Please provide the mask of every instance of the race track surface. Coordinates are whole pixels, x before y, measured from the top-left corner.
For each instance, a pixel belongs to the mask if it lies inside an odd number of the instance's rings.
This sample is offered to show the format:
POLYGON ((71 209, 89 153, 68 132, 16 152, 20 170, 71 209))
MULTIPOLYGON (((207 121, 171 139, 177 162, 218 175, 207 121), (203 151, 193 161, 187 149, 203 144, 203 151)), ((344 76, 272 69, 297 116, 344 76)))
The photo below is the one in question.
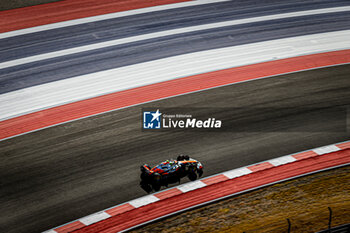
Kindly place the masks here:
POLYGON ((139 166, 143 163, 155 164, 163 160, 173 157, 180 153, 186 153, 203 162, 206 176, 280 156, 334 143, 349 140, 349 133, 344 130, 333 130, 340 127, 337 123, 310 122, 301 120, 299 126, 291 122, 296 119, 307 119, 308 113, 304 108, 320 107, 328 109, 333 106, 348 107, 350 103, 349 81, 350 65, 342 65, 257 80, 213 89, 176 97, 116 111, 54 127, 0 142, 0 168, 1 186, 0 201, 1 205, 0 232, 39 232, 146 194, 138 185, 139 179, 139 166), (193 131, 183 132, 141 132, 141 107, 163 108, 168 107, 194 107, 243 108, 242 112, 221 111, 217 114, 224 119, 231 119, 231 124, 239 123, 242 128, 241 132, 197 132, 193 131), (289 108, 287 120, 279 123, 271 129, 272 122, 278 122, 280 115, 274 112, 256 112, 256 108, 285 108, 289 108), (242 124, 240 115, 246 119, 242 124))
POLYGON ((2 0, 0 3, 0 11, 5 10, 14 9, 22 7, 32 6, 40 4, 56 2, 62 0, 2 0))
MULTIPOLYGON (((139 186, 139 166, 144 163, 153 165, 182 153, 188 154, 204 163, 204 177, 281 156, 350 139, 349 128, 346 124, 346 114, 341 114, 335 119, 325 120, 310 112, 310 108, 320 108, 331 113, 331 106, 349 110, 350 100, 350 64, 300 72, 241 83, 175 97, 106 113, 30 133, 0 142, 0 232, 13 233, 21 232, 25 233, 40 232, 141 196, 146 194, 139 186), (224 121, 229 129, 225 132, 173 131, 155 132, 141 131, 141 110, 148 107, 158 109, 169 107, 185 107, 204 117, 208 115, 206 107, 216 107, 215 117, 224 121)), ((186 27, 301 11, 350 6, 348 0, 279 1, 275 0, 237 0, 154 12, 106 20, 5 38, 0 37, 0 95, 25 88, 109 69, 195 52, 284 38, 350 29, 350 11, 323 13, 319 15, 301 15, 297 17, 279 18, 183 33, 132 42, 4 68, 1 65, 13 60, 80 46, 92 46, 97 43, 186 27)))
MULTIPOLYGON (((149 39, 63 56, 53 58, 0 69, 0 94, 32 86, 95 72, 183 54, 213 49, 283 38, 350 29, 350 14, 346 11, 285 18, 242 24, 184 33, 149 39)), ((311 2, 293 1, 261 1, 252 5, 251 1, 232 1, 193 7, 188 7, 101 21, 18 36, 0 39, 0 68, 2 63, 9 61, 61 50, 113 40, 185 27, 202 25, 227 21, 300 11, 349 6, 349 1, 329 1, 320 0, 311 2)))

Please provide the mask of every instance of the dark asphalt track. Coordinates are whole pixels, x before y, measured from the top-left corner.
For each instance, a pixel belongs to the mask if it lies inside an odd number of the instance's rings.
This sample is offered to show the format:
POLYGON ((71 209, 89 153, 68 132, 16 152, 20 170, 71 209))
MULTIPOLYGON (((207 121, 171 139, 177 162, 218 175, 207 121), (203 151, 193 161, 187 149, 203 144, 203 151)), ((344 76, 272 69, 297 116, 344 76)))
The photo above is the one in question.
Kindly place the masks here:
POLYGON ((65 48, 69 48, 116 39, 179 28, 225 21, 233 20, 285 13, 326 8, 344 6, 349 6, 349 2, 344 0, 332 1, 323 1, 317 3, 308 1, 300 2, 287 1, 279 2, 273 1, 274 3, 266 4, 267 1, 262 1, 254 5, 250 4, 240 4, 234 1, 211 4, 147 13, 100 21, 35 33, 2 39, 1 42, 0 51, 13 52, 5 56, 0 52, 0 61, 5 61, 17 58, 25 57, 29 54, 33 55, 55 51, 65 48))
MULTIPOLYGON (((327 108, 333 106, 348 107, 350 103, 350 64, 334 67, 302 72, 212 89, 207 91, 194 93, 121 110, 54 127, 0 142, 0 214, 0 232, 39 232, 146 194, 138 187, 139 165, 146 162, 152 165, 181 153, 187 153, 204 163, 206 176, 280 156, 350 139, 349 132, 316 132, 323 124, 333 130, 336 126, 326 122, 305 125, 307 121, 300 121, 300 129, 312 127, 315 132, 300 132, 287 120, 283 123, 285 132, 260 132, 254 128, 257 119, 268 126, 280 118, 279 114, 264 113, 256 114, 255 108, 271 108, 288 107, 296 110, 288 113, 293 117, 307 116, 308 112, 299 112, 302 107, 320 107, 327 108), (243 107, 250 110, 244 111, 246 121, 245 126, 251 132, 219 132, 215 133, 185 132, 164 132, 158 133, 141 131, 141 107, 153 107, 157 108, 168 107, 243 107)), ((222 111, 224 119, 229 117, 222 111)), ((234 113, 231 119, 238 119, 234 113)))
POLYGON ((55 2, 59 1, 61 0, 1 0, 0 3, 0 11, 5 10, 13 9, 23 7, 32 6, 40 4, 55 2))
MULTIPOLYGON (((182 54, 218 48, 302 35, 349 29, 350 25, 350 15, 343 12, 275 20, 233 26, 182 34, 163 38, 142 41, 56 58, 8 68, 0 70, 0 94, 35 85, 94 72, 182 54)), ((254 5, 249 0, 245 3, 238 1, 229 2, 177 9, 109 20, 65 28, 46 31, 0 40, 0 60, 5 61, 51 51, 89 44, 109 40, 159 31, 183 27, 244 18, 296 11, 349 5, 349 1, 307 1, 299 2, 285 1, 281 2, 271 1, 260 1, 254 5)))

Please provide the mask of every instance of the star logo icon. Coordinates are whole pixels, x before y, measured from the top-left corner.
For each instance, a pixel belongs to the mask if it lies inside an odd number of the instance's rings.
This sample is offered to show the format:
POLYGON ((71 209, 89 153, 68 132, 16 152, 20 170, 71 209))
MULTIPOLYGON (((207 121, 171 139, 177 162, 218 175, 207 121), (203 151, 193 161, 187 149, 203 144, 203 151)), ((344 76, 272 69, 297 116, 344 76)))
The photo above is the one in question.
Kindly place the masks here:
POLYGON ((159 121, 159 116, 160 116, 163 114, 159 112, 159 108, 156 112, 151 114, 153 116, 151 122, 153 122, 155 120, 159 121))
POLYGON ((153 111, 143 111, 143 129, 160 129, 161 127, 161 120, 160 116, 163 114, 159 110, 153 111))

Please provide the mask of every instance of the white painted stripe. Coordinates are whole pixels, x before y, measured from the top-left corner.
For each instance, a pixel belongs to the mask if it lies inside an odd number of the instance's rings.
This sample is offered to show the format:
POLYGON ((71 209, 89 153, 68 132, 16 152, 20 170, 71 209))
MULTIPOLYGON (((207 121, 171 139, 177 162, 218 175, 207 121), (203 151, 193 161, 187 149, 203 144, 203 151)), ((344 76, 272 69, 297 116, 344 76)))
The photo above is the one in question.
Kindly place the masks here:
POLYGON ((129 232, 134 229, 144 225, 149 224, 158 220, 173 216, 180 213, 184 213, 186 211, 192 210, 199 207, 222 200, 226 199, 230 197, 236 196, 250 192, 256 190, 276 184, 282 183, 283 182, 288 181, 309 175, 316 174, 321 172, 330 170, 343 167, 350 165, 350 163, 345 163, 345 164, 333 166, 323 169, 318 170, 313 172, 308 172, 301 175, 298 175, 287 178, 266 184, 246 189, 242 191, 234 192, 230 194, 217 198, 207 201, 179 210, 164 215, 136 225, 127 228, 119 232, 120 233, 129 232))
POLYGON ((345 49, 350 49, 350 30, 338 31, 269 41, 210 50, 176 56, 137 64, 80 76, 48 83, 2 94, 0 96, 0 120, 8 119, 17 116, 60 105, 90 98, 119 91, 150 84, 203 73, 235 67, 308 54, 312 54, 345 49))
POLYGON ((78 220, 81 222, 86 225, 90 225, 92 224, 108 218, 112 216, 107 213, 103 211, 101 212, 100 212, 84 217, 78 220))
POLYGON ((319 155, 323 155, 324 154, 333 152, 341 150, 340 149, 340 148, 334 145, 328 145, 330 146, 326 146, 314 149, 313 151, 319 155))
POLYGON ((137 199, 135 199, 129 202, 129 204, 135 207, 136 208, 149 204, 155 202, 159 200, 159 198, 158 198, 153 195, 146 195, 148 196, 141 197, 137 199))
POLYGON ((201 188, 206 186, 206 184, 199 180, 191 182, 181 185, 177 186, 178 189, 184 193, 187 192, 197 189, 201 188))
POLYGON ((143 8, 132 10, 126 11, 107 14, 89 17, 79 19, 71 20, 50 24, 39 26, 23 29, 2 33, 0 33, 0 39, 16 36, 32 33, 49 30, 65 27, 83 24, 88 23, 117 18, 153 12, 173 9, 201 5, 215 3, 230 1, 228 0, 197 0, 195 1, 186 2, 170 4, 158 6, 143 8))
POLYGON ((227 171, 223 173, 222 174, 229 178, 230 179, 231 179, 242 176, 248 174, 252 173, 253 172, 249 169, 245 167, 241 168, 235 169, 228 171, 227 171))
POLYGON ((52 229, 50 230, 48 230, 41 233, 56 233, 58 232, 52 229))
MULTIPOLYGON (((215 174, 217 175, 209 176, 212 177, 217 176, 223 174, 223 175, 228 174, 234 171, 241 169, 247 169, 248 174, 253 172, 245 167, 242 168, 240 168, 228 171, 221 173, 215 174)), ((291 154, 292 155, 283 156, 276 159, 283 158, 294 155, 305 152, 306 151, 300 151, 302 152, 291 154)), ((105 211, 116 207, 119 206, 126 204, 127 203, 124 203, 117 205, 104 210, 105 211)), ((53 233, 57 232, 53 230, 49 230, 44 232, 42 233, 53 233)), ((339 142, 336 144, 342 144, 350 141, 341 141, 343 142, 339 142)), ((159 192, 160 193, 164 192, 170 189, 166 189, 159 192)), ((261 163, 272 161, 270 160, 262 162, 261 163)), ((205 177, 201 179, 206 179, 210 177, 205 177)), ((64 225, 62 225, 57 227, 56 228, 56 229, 62 226, 64 225)), ((65 225, 69 224, 68 222, 67 224, 63 224, 65 225)), ((251 166, 255 164, 250 165, 251 166)), ((131 202, 126 202, 129 203, 131 202)), ((325 147, 327 147, 326 145, 325 147)), ((228 178, 230 178, 229 176, 228 178)))
POLYGON ((296 161, 296 160, 293 156, 287 155, 289 156, 285 156, 274 159, 268 160, 268 162, 275 166, 279 166, 285 164, 296 161))
POLYGON ((11 67, 28 63, 33 62, 69 55, 77 53, 89 51, 128 43, 173 35, 190 32, 212 29, 221 27, 230 26, 247 23, 259 22, 269 20, 279 19, 291 17, 311 15, 337 12, 350 11, 350 6, 345 7, 341 7, 321 9, 296 12, 266 16, 257 17, 245 19, 235 20, 208 24, 163 31, 125 38, 119 39, 77 47, 62 50, 23 58, 0 63, 0 69, 11 67))

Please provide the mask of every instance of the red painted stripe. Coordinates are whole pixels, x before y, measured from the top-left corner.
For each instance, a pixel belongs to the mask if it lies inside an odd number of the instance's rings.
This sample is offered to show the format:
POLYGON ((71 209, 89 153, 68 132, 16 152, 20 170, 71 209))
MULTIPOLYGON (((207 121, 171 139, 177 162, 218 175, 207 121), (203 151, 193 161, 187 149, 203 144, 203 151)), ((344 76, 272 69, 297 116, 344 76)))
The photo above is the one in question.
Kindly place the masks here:
POLYGON ((199 189, 179 195, 144 206, 86 227, 79 229, 73 232, 80 233, 98 232, 103 233, 116 232, 127 229, 131 227, 163 216, 178 211, 203 203, 233 194, 286 179, 312 172, 348 163, 350 163, 350 149, 345 150, 302 160, 265 170, 253 173, 240 177, 215 184, 199 189))
POLYGON ((64 21, 99 15, 124 11, 155 6, 189 1, 191 0, 117 0, 105 0, 101 1, 91 0, 67 0, 63 1, 27 7, 4 11, 0 11, 0 33, 48 24, 64 21))
POLYGON ((124 204, 123 204, 119 206, 115 207, 105 211, 107 213, 112 216, 113 216, 129 211, 133 209, 135 209, 135 207, 134 207, 128 203, 124 204))
POLYGON ((127 90, 89 99, 60 106, 29 114, 7 120, 0 122, 0 139, 3 139, 46 127, 85 117, 100 113, 164 98, 206 89, 239 82, 286 73, 339 64, 350 63, 350 50, 337 51, 297 57, 256 64, 212 72, 192 76, 154 84, 127 90))
POLYGON ((182 194, 182 193, 179 189, 175 188, 172 189, 170 189, 153 195, 156 197, 160 199, 161 200, 169 198, 177 195, 182 194))
POLYGON ((295 155, 291 155, 296 159, 299 160, 312 157, 319 155, 313 151, 307 151, 305 152, 299 153, 295 155))
POLYGON ((85 227, 85 225, 79 221, 74 221, 76 222, 73 222, 63 226, 56 229, 55 230, 56 232, 61 233, 66 233, 71 232, 77 229, 79 229, 83 227, 85 227))
POLYGON ((346 143, 342 143, 335 145, 341 149, 345 149, 350 148, 350 142, 344 142, 346 143))
POLYGON ((254 172, 260 171, 263 170, 274 167, 271 163, 267 162, 263 162, 263 163, 258 164, 247 167, 250 170, 254 172))
POLYGON ((229 178, 226 176, 222 174, 218 175, 211 177, 201 180, 201 181, 207 185, 211 185, 217 183, 228 180, 229 178))

